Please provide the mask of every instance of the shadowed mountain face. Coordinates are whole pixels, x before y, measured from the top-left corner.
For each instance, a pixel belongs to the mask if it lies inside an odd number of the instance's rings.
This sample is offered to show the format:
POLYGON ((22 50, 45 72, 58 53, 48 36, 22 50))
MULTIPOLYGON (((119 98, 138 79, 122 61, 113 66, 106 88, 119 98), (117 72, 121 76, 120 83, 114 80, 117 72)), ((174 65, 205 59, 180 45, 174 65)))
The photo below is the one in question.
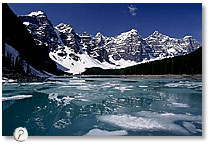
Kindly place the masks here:
POLYGON ((32 35, 37 45, 43 45, 48 47, 51 59, 68 69, 67 72, 77 74, 83 72, 88 68, 95 67, 99 67, 103 69, 110 69, 123 68, 141 63, 144 63, 153 60, 161 59, 188 54, 201 47, 201 44, 197 41, 191 36, 187 36, 183 38, 179 39, 175 38, 170 38, 169 36, 161 34, 160 32, 156 31, 152 34, 146 38, 142 38, 137 30, 133 29, 127 32, 125 32, 113 37, 109 37, 105 36, 99 32, 94 36, 92 36, 85 32, 81 34, 77 34, 72 26, 68 24, 61 23, 54 27, 45 13, 41 11, 37 11, 23 16, 18 16, 22 22, 27 28, 32 35))
MULTIPOLYGON (((25 26, 20 20, 12 11, 7 4, 2 4, 2 29, 3 35, 2 33, 3 39, 3 59, 8 54, 5 54, 5 49, 7 49, 4 44, 7 44, 15 49, 18 53, 18 57, 19 57, 24 60, 28 64, 36 69, 40 71, 46 71, 55 74, 57 74, 61 73, 57 68, 55 62, 50 59, 49 56, 49 48, 43 45, 36 45, 34 39, 25 26)), ((4 59, 3 60, 3 65, 4 63, 4 59)))

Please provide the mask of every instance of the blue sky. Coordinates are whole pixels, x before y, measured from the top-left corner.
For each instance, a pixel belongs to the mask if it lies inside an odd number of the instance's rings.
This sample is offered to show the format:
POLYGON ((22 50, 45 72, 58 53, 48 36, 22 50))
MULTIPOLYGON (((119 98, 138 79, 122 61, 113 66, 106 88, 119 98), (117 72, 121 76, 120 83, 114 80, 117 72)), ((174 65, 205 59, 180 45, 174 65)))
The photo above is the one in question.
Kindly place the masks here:
POLYGON ((72 25, 77 33, 81 33, 85 31, 94 36, 99 31, 106 36, 114 36, 121 33, 129 30, 133 28, 138 30, 142 37, 146 37, 153 33, 156 30, 171 37, 181 38, 187 35, 191 35, 200 42, 202 42, 202 4, 166 4, 162 3, 158 4, 154 3, 135 3, 115 4, 111 3, 101 4, 88 3, 84 4, 70 4, 72 3, 64 4, 51 4, 41 3, 37 4, 30 3, 26 4, 22 3, 18 4, 16 3, 14 4, 10 3, 9 5, 13 12, 19 15, 24 15, 34 11, 40 10, 46 13, 48 17, 51 21, 54 26, 62 22, 72 25))

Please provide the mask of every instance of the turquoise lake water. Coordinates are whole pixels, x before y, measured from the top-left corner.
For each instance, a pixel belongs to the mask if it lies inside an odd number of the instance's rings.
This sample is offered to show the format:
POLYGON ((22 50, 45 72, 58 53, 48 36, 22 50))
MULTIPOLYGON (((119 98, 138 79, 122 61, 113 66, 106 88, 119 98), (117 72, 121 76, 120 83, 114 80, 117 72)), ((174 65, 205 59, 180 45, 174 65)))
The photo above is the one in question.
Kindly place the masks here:
POLYGON ((26 127, 30 136, 85 136, 83 135, 104 136, 124 135, 131 136, 202 136, 202 81, 193 79, 156 79, 126 78, 52 78, 44 82, 24 83, 3 83, 2 111, 2 132, 4 136, 11 136, 15 128, 20 127, 26 127))

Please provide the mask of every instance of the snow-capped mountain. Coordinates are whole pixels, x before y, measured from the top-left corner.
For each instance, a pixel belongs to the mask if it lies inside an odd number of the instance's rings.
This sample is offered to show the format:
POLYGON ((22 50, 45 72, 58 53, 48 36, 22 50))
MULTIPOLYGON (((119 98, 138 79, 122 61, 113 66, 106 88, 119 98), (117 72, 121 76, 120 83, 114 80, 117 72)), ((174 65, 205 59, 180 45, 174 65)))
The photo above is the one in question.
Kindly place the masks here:
POLYGON ((154 32, 154 33, 145 39, 147 43, 154 51, 154 56, 157 57, 175 56, 187 54, 195 50, 201 46, 192 36, 186 36, 183 38, 179 39, 175 38, 171 38, 168 36, 164 35, 157 31, 154 32))
POLYGON ((58 48, 58 46, 62 44, 62 42, 58 39, 56 31, 54 27, 50 21, 48 19, 46 15, 46 14, 41 11, 35 11, 37 12, 32 12, 28 15, 23 16, 19 16, 20 20, 22 21, 25 26, 27 26, 28 31, 31 33, 37 45, 41 45, 48 46, 50 50, 51 51, 52 51, 58 48))
POLYGON ((61 23, 54 27, 47 17, 46 14, 40 11, 32 12, 28 15, 23 16, 19 16, 20 19, 27 28, 32 35, 37 45, 43 45, 48 46, 49 50, 49 54, 50 58, 56 62, 58 67, 63 70, 70 73, 77 74, 85 71, 86 68, 96 67, 100 67, 104 69, 117 68, 122 68, 158 59, 162 59, 168 57, 172 57, 187 54, 199 48, 202 45, 191 36, 187 36, 183 38, 179 39, 175 38, 171 38, 156 31, 153 34, 146 38, 142 38, 137 30, 133 29, 127 32, 124 32, 114 37, 107 37, 99 32, 93 37, 86 32, 81 34, 77 34, 72 26, 68 24, 61 23))
MULTIPOLYGON (((137 30, 133 29, 130 30, 130 31, 122 33, 121 34, 114 37, 105 37, 102 39, 104 44, 102 45, 97 45, 98 49, 104 48, 107 52, 110 59, 110 60, 115 61, 123 60, 127 61, 128 60, 136 62, 140 62, 144 60, 148 60, 153 57, 152 49, 149 46, 146 42, 139 34, 137 30)), ((94 37, 97 38, 97 37, 98 36, 94 37)))

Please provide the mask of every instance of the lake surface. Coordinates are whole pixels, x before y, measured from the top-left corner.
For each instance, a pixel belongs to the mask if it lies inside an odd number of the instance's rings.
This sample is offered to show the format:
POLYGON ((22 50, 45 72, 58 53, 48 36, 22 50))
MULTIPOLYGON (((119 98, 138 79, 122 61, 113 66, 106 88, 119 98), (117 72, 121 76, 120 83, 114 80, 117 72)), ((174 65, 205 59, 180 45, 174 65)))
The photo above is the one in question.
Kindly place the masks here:
POLYGON ((52 78, 44 82, 24 83, 3 83, 3 88, 2 108, 3 106, 2 121, 3 125, 2 132, 4 136, 9 136, 13 134, 14 129, 21 126, 27 128, 29 135, 34 136, 82 136, 86 135, 103 136, 116 135, 139 136, 198 136, 202 135, 202 81, 194 79, 152 79, 130 78, 52 78))

